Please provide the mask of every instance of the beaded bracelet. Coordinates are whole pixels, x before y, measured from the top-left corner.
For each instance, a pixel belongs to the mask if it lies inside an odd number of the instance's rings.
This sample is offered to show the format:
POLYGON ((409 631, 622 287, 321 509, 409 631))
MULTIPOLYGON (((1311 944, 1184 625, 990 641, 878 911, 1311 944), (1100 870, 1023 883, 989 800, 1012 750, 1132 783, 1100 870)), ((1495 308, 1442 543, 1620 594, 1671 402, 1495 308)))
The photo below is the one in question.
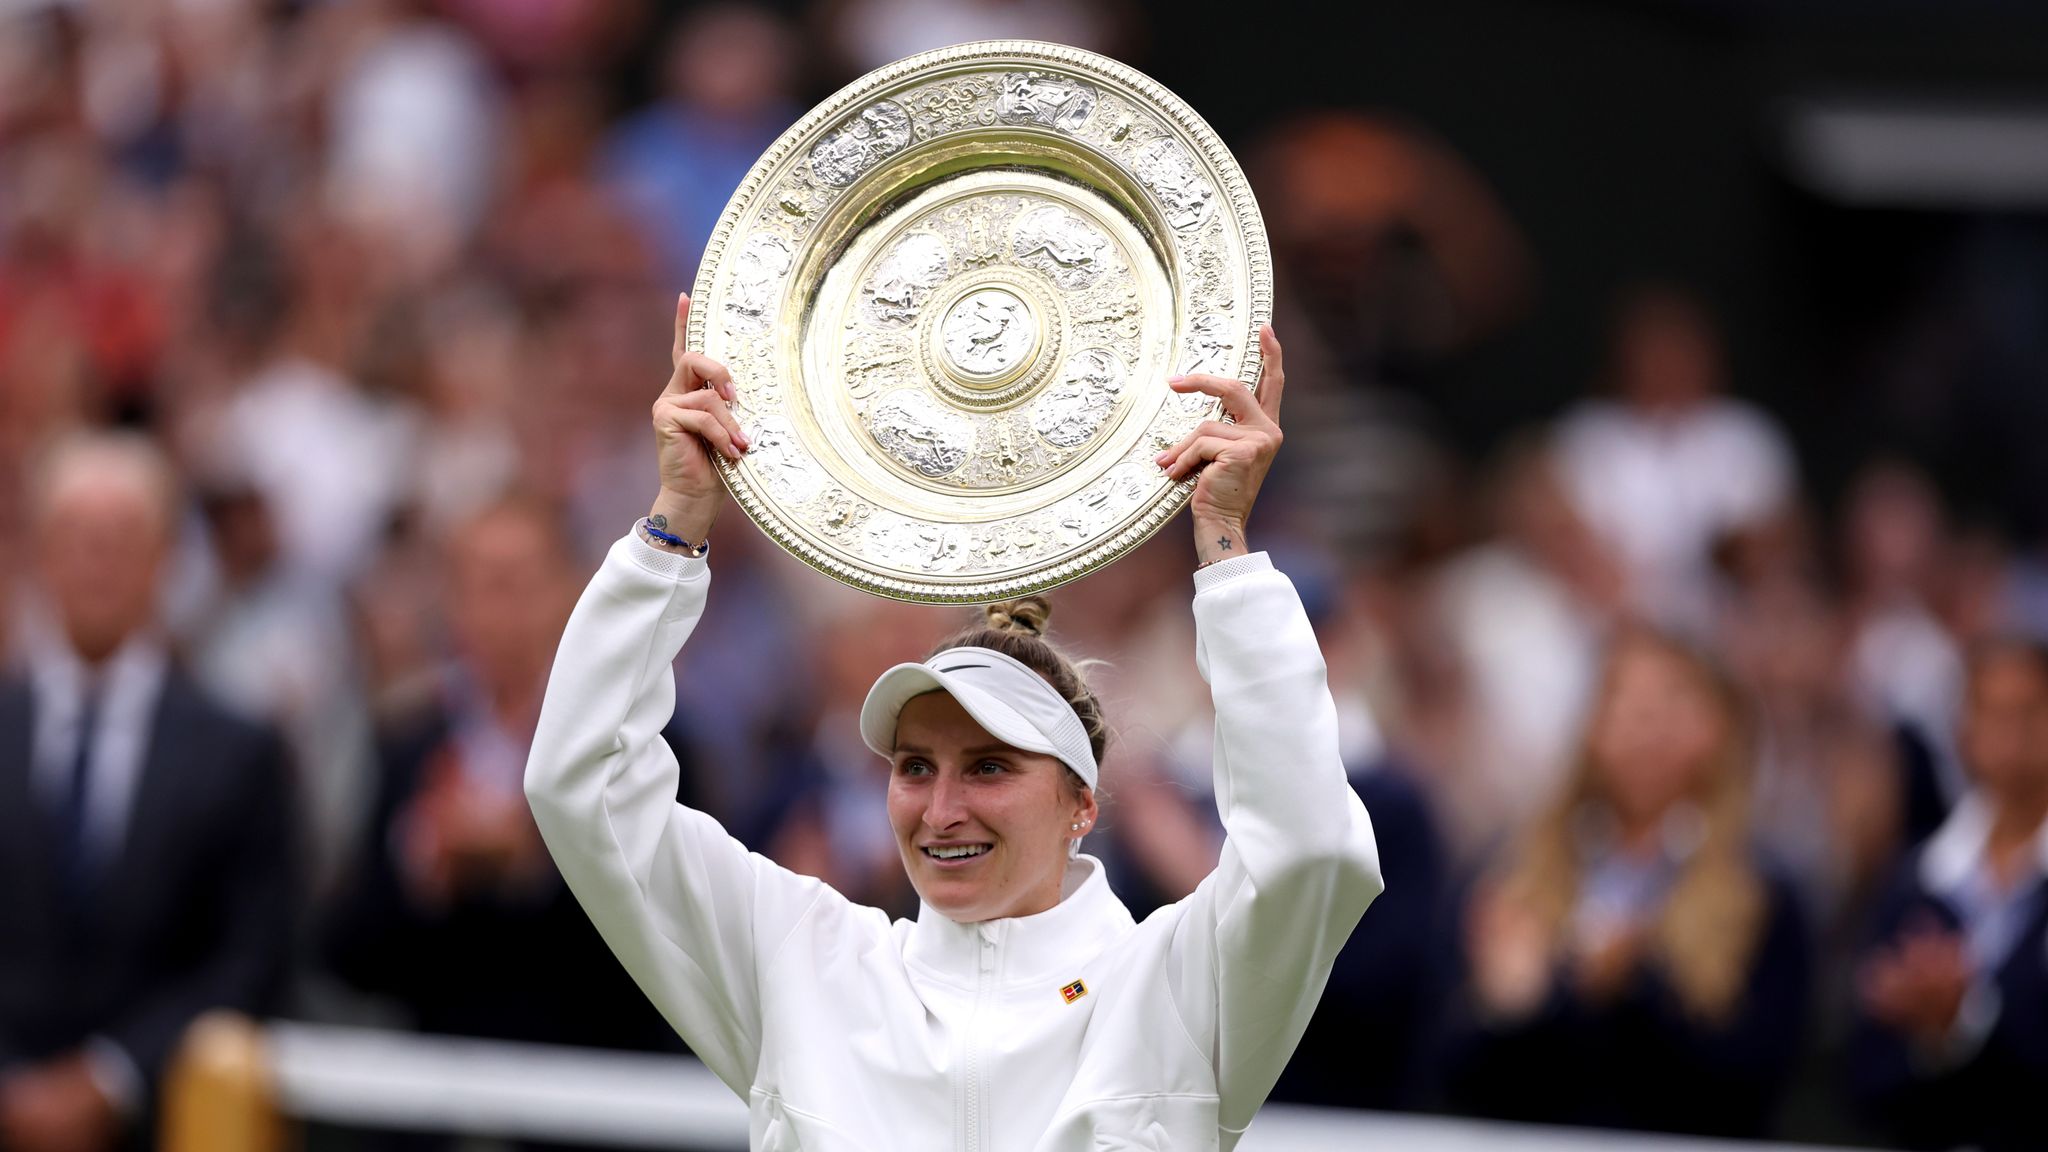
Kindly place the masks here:
POLYGON ((650 539, 672 548, 680 549, 692 557, 702 557, 708 554, 709 540, 696 544, 692 544, 681 537, 665 531, 665 519, 662 526, 657 526, 653 517, 642 519, 640 526, 650 539))

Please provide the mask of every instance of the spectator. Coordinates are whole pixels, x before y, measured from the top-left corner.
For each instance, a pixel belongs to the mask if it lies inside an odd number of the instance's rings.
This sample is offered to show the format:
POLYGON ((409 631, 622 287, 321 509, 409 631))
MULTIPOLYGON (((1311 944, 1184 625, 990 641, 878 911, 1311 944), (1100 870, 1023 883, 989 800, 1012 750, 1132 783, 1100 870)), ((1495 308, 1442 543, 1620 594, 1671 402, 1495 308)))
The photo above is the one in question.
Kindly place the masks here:
POLYGON ((1473 891, 1465 909, 1462 990, 1448 1047, 1448 1087, 1454 1104, 1483 1114, 1531 1120, 1753 1137, 1769 1131, 1778 1091, 1797 1050, 1807 1000, 1809 948, 1796 897, 1751 848, 1748 785, 1752 754, 1735 690, 1703 659, 1656 632, 1633 632, 1615 641, 1571 786, 1473 891))
POLYGON ((1281 510, 1312 538, 1347 555, 1377 556, 1407 534, 1449 467, 1448 450, 1478 434, 1476 413, 1463 410, 1444 390, 1446 368, 1519 317, 1529 299, 1530 258, 1521 236, 1482 176, 1445 142, 1389 117, 1343 110, 1290 117, 1267 134, 1249 160, 1253 183, 1266 210, 1275 267, 1278 330, 1288 333, 1289 371, 1303 383, 1290 394, 1292 462, 1282 461, 1273 479, 1289 493, 1281 510))
POLYGON ((1784 434, 1767 413, 1727 395, 1721 339, 1705 306, 1683 289, 1659 285, 1638 288, 1625 297, 1616 319, 1608 368, 1615 396, 1585 401, 1565 416, 1559 429, 1561 459, 1568 488, 1579 511, 1616 552, 1626 571, 1630 604, 1659 624, 1698 635, 1711 625, 1714 586, 1710 556, 1727 538, 1761 530, 1788 509, 1796 490, 1795 462, 1784 434))
POLYGON ((669 282, 689 284, 716 223, 737 186, 765 150, 799 115, 791 94, 798 58, 798 44, 785 22, 771 11, 751 5, 726 3, 699 8, 677 23, 665 50, 661 80, 663 100, 620 123, 608 143, 604 168, 647 234, 661 250, 663 273, 669 282))
POLYGON ((1456 759, 1436 781, 1463 857, 1487 849, 1501 836, 1527 822, 1561 787, 1598 673, 1601 648, 1621 604, 1621 573, 1612 555, 1578 515, 1562 486, 1554 453, 1546 442, 1523 442, 1507 451, 1489 488, 1495 531, 1489 540, 1463 551, 1435 573, 1431 589, 1435 620, 1453 654, 1466 705, 1459 729, 1456 759))
POLYGON ((631 984, 563 885, 539 839, 520 787, 527 751, 556 642, 577 594, 577 572, 558 518, 542 506, 514 496, 477 515, 448 545, 446 603, 456 653, 425 704, 387 723, 381 737, 381 782, 353 870, 354 881, 326 935, 335 973, 360 990, 390 998, 423 1030, 530 1041, 649 1048, 671 1046, 673 1035, 631 984))
POLYGON ((1938 831, 1910 855, 1876 917, 1874 938, 1859 973, 1860 1013, 1851 1060, 1852 1085, 1865 1110, 1894 1138, 1914 1147, 1944 1148, 1967 1144, 1991 1152, 2048 1147, 2048 1116, 2038 1096, 2048 1077, 2048 650, 2009 641, 1986 649, 1971 666, 1960 743, 1973 786, 1938 831))
POLYGON ((317 901, 332 891, 366 802, 371 766, 369 715, 361 689, 362 674, 341 600, 331 590, 280 564, 276 527, 269 508, 256 488, 224 476, 203 482, 200 497, 217 580, 190 623, 181 628, 195 675, 223 701, 243 714, 273 722, 284 731, 300 774, 311 893, 317 901))
POLYGON ((28 676, 0 683, 0 1145, 12 1152, 103 1152, 123 1144, 149 1146, 157 1087, 186 1026, 206 1010, 268 1011, 284 975, 297 896, 295 814, 282 743, 274 733, 230 717, 174 662, 156 619, 160 579, 172 542, 176 484, 168 463, 146 441, 103 434, 65 442, 50 452, 31 497, 35 571, 47 611, 28 643, 28 676))

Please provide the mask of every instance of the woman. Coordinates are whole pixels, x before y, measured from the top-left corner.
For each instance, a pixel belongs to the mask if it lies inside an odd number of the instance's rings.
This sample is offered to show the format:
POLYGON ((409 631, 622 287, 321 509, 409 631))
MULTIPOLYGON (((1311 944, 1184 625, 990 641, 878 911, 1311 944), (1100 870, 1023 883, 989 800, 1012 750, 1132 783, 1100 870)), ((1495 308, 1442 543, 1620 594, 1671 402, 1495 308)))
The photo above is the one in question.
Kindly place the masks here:
POLYGON ((1466 908, 1463 992, 1451 1050, 1450 1095, 1463 1109, 1520 1119, 1743 1136, 1763 1135, 1803 1025, 1809 948, 1792 890, 1763 867, 1751 844, 1747 781, 1751 754, 1734 692, 1709 664, 1666 636, 1632 631, 1614 642, 1574 776, 1564 795, 1478 887, 1466 908))
POLYGON ((749 1102, 754 1149, 1233 1148, 1292 1051, 1341 944, 1381 885, 1370 821, 1345 781, 1321 655, 1291 584, 1246 545, 1245 522, 1280 440, 1281 348, 1262 331, 1266 370, 1256 396, 1238 381, 1196 375, 1171 382, 1175 391, 1219 396, 1235 424, 1206 423, 1157 461, 1175 479, 1203 469, 1190 505, 1202 567, 1195 573, 1198 658, 1217 706, 1217 791, 1228 838, 1216 871, 1190 897, 1135 924, 1079 842, 1093 823, 1104 728, 1099 706, 1067 662, 1042 641, 1043 601, 1024 601, 921 664, 898 665, 879 678, 860 713, 862 739, 889 762, 887 811, 905 869, 922 902, 917 920, 898 922, 747 852, 706 815, 674 804, 677 766, 658 736, 673 708, 672 662, 704 608, 709 577, 702 551, 723 493, 708 452, 739 458, 749 441, 726 407, 734 391, 726 369, 682 347, 688 298, 676 310, 675 373, 653 410, 662 484, 648 520, 613 548, 565 630, 527 770, 527 794, 561 871, 626 968, 707 1065, 749 1102))
POLYGON ((1950 816, 1906 861, 1874 916, 1874 937, 1861 960, 1850 1064, 1852 1086, 1863 1109, 1893 1137, 1909 1147, 1943 1148, 1970 1145, 1994 1152, 2048 1148, 2048 1114, 2039 1097, 2048 1080, 2048 648, 2009 639, 1981 650, 1970 664, 1959 742, 1973 785, 1950 816))

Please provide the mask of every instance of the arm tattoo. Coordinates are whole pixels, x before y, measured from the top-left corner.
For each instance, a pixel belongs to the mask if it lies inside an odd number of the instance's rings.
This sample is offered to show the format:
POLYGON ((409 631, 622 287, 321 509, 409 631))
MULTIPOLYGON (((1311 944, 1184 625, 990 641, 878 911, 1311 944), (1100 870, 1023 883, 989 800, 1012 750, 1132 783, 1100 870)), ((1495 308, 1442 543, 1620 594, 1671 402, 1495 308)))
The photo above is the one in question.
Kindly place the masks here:
POLYGON ((1232 542, 1228 536, 1223 536, 1218 538, 1217 543, 1220 549, 1227 551, 1231 550, 1232 546, 1232 542))
POLYGON ((648 517, 648 522, 651 527, 658 531, 667 531, 669 523, 664 515, 656 513, 648 517))

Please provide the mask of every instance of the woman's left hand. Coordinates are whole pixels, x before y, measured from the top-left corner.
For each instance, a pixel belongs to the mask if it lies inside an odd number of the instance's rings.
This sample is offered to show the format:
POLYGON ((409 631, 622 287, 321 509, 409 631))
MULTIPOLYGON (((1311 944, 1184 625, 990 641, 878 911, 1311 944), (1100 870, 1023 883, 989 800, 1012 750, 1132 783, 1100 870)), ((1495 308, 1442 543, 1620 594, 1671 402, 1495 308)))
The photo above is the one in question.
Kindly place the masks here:
POLYGON ((1240 380, 1208 375, 1192 375, 1168 380, 1169 386, 1180 393, 1204 393, 1219 398, 1230 421, 1203 421, 1182 441, 1155 458, 1171 479, 1180 480, 1201 469, 1191 504, 1197 554, 1203 564, 1247 553, 1246 525, 1260 487, 1283 440, 1278 418, 1284 385, 1281 348, 1269 323, 1261 327, 1262 374, 1255 392, 1240 380))

